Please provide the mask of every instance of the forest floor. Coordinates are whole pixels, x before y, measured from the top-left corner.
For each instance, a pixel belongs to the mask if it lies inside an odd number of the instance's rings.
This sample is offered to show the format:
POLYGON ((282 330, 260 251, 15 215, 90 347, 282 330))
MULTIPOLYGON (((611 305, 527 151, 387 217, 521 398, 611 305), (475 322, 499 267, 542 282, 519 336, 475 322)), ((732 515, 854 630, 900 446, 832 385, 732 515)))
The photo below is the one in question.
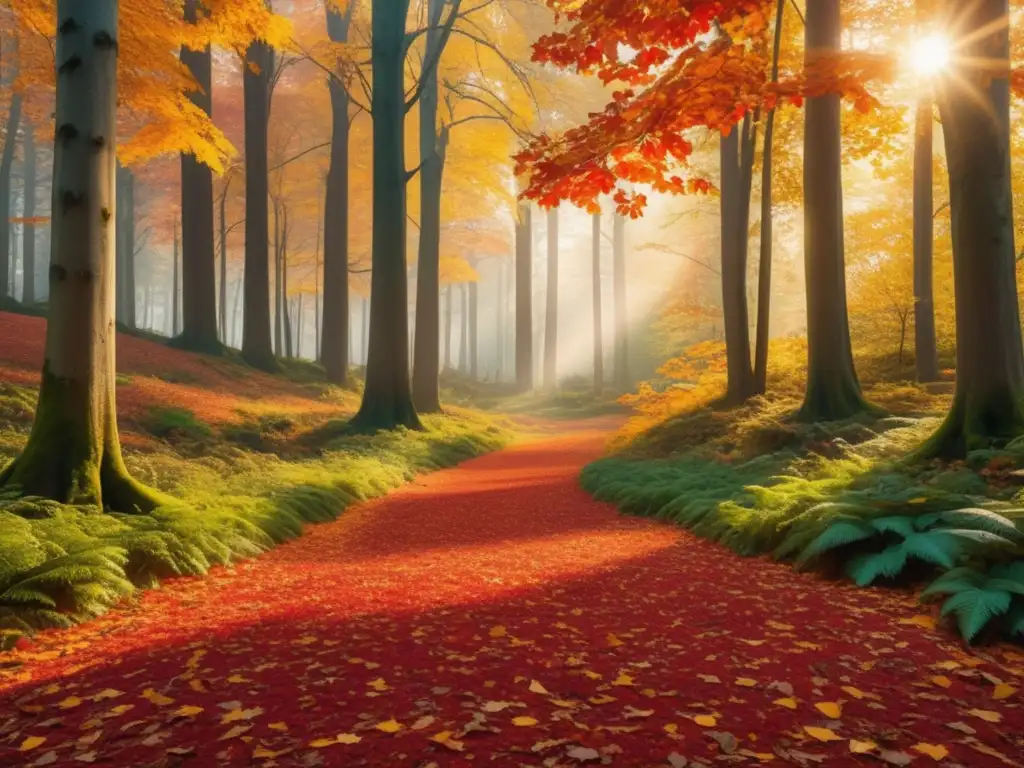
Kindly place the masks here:
POLYGON ((975 768, 1024 764, 1024 654, 1008 645, 967 652, 907 591, 855 588, 763 559, 746 559, 673 526, 619 515, 578 488, 579 469, 600 455, 618 418, 532 425, 550 434, 421 478, 386 497, 365 503, 256 559, 197 578, 174 579, 111 613, 73 629, 44 632, 2 661, 0 679, 0 763, 7 765, 221 766, 560 766, 605 764, 637 767, 772 763, 778 765, 960 765, 975 768))

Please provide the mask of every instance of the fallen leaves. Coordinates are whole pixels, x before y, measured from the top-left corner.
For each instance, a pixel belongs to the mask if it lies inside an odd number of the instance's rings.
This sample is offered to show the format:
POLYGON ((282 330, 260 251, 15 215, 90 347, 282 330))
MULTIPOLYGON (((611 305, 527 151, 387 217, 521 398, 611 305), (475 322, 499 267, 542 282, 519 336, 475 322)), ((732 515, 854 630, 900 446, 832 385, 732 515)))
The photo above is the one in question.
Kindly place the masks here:
POLYGON ((838 741, 843 739, 838 735, 834 731, 828 728, 813 726, 804 726, 803 730, 806 734, 819 741, 823 742, 838 741))
POLYGON ((924 743, 918 743, 911 747, 914 751, 932 758, 934 761, 940 761, 949 756, 949 750, 943 745, 924 743))
POLYGON ((999 712, 988 710, 983 710, 974 708, 967 711, 967 714, 990 723, 998 723, 1002 721, 1002 716, 999 712))
POLYGON ((854 754, 867 754, 872 752, 878 748, 878 745, 873 741, 865 740, 849 739, 849 751, 854 754))
POLYGON ((321 749, 336 745, 351 745, 360 743, 363 737, 350 733, 343 733, 333 737, 315 739, 309 742, 309 746, 316 749, 321 749))
POLYGON ((396 733, 402 730, 405 726, 393 719, 377 723, 374 727, 378 730, 385 733, 392 734, 396 733))
POLYGON ((696 724, 702 727, 712 728, 716 726, 717 722, 717 718, 711 715, 697 715, 692 718, 696 724))
POLYGON ((539 721, 533 717, 527 716, 518 716, 512 719, 512 724, 518 727, 529 727, 537 725, 539 721))
POLYGON ((23 740, 19 747, 19 751, 26 752, 37 748, 46 742, 46 737, 34 736, 29 736, 23 740))
POLYGON ((842 709, 840 704, 835 702, 819 702, 815 704, 815 708, 825 716, 833 720, 841 718, 842 709))
POLYGON ((174 700, 156 691, 152 688, 146 688, 142 694, 143 698, 158 706, 166 706, 174 703, 174 700))

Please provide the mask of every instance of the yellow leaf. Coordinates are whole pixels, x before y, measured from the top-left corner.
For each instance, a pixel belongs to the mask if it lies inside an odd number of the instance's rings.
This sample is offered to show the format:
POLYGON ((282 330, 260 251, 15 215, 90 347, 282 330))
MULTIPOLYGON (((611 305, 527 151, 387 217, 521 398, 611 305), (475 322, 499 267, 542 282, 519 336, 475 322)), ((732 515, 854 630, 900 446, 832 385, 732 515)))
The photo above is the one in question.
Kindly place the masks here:
POLYGON ((920 626, 926 629, 935 629, 935 621, 933 617, 928 615, 919 615, 908 619, 900 619, 899 624, 920 626))
POLYGON ((286 732, 288 731, 288 725, 284 722, 277 722, 271 723, 267 726, 272 730, 286 732))
POLYGON ((238 684, 252 681, 239 674, 233 674, 226 679, 228 683, 238 684))
POLYGON ((804 731, 810 736, 819 741, 825 742, 841 740, 840 736, 830 729, 826 728, 811 726, 805 726, 804 731))
POLYGON ((34 736, 29 736, 23 740, 19 748, 20 751, 28 751, 36 748, 46 742, 46 737, 34 736))
POLYGON ((507 634, 506 626, 498 625, 491 628, 489 632, 490 637, 494 638, 498 638, 505 637, 507 634))
POLYGON ((948 677, 941 675, 937 675, 930 678, 931 682, 936 685, 943 688, 948 688, 952 685, 952 681, 948 677))
POLYGON ((859 689, 855 687, 851 686, 843 686, 842 689, 844 692, 856 699, 863 699, 869 696, 859 689))
POLYGON ((998 700, 1004 700, 1015 694, 1017 689, 1005 683, 1000 683, 993 688, 992 698, 998 700))
POLYGON ((623 673, 618 676, 613 682, 612 680, 612 685, 621 686, 630 686, 634 685, 633 678, 629 675, 623 673))
POLYGON ((756 686, 756 680, 749 678, 737 678, 735 682, 737 685, 745 687, 752 687, 756 686))
POLYGON ((57 704, 58 707, 62 709, 68 709, 77 707, 83 703, 82 699, 76 696, 72 696, 64 699, 57 704))
POLYGON ((609 633, 607 636, 607 643, 609 647, 617 647, 623 645, 623 641, 619 639, 616 635, 609 633))
POLYGON ((189 717, 193 717, 203 712, 204 708, 199 706, 189 705, 183 705, 176 710, 173 714, 177 716, 189 717))
POLYGON ((449 740, 454 732, 446 730, 438 733, 431 737, 434 742, 443 743, 449 740))
POLYGON ((291 748, 276 751, 257 746, 253 752, 253 758, 260 759, 272 759, 284 755, 291 751, 291 748))
POLYGON ((525 716, 514 717, 512 721, 513 725, 521 727, 526 727, 538 725, 538 720, 532 717, 525 716))
POLYGON ((229 711, 221 717, 221 724, 226 724, 239 721, 250 720, 262 714, 264 710, 260 707, 256 707, 249 709, 234 709, 229 711))
POLYGON ((534 693, 547 695, 548 691, 538 680, 532 680, 529 687, 529 690, 534 693))
POLYGON ((252 729, 252 725, 236 725, 219 737, 219 740, 226 740, 238 737, 252 729))
POLYGON ((319 738, 309 742, 308 746, 319 749, 332 746, 338 743, 335 738, 319 738))
POLYGON ((376 729, 386 733, 395 733, 401 730, 405 726, 393 719, 376 724, 376 729))
POLYGON ((816 709, 826 716, 832 719, 838 719, 841 715, 841 707, 838 703, 832 702, 820 702, 815 704, 816 709))
POLYGON ((936 761, 940 761, 949 755, 949 751, 945 746, 941 745, 925 743, 918 743, 912 747, 913 750, 930 757, 936 761))
POLYGON ((124 714, 134 708, 134 705, 128 704, 124 704, 120 705, 113 706, 109 711, 110 715, 118 716, 124 714))
POLYGON ((665 733, 666 732, 673 735, 678 733, 678 725, 674 723, 669 723, 664 726, 665 733))
POLYGON ((787 697, 774 700, 773 703, 774 704, 793 710, 797 709, 797 700, 791 697, 787 697))
POLYGON ((163 695, 151 688, 148 688, 143 691, 142 697, 156 705, 161 706, 165 706, 173 703, 174 700, 163 695))
POLYGON ((370 687, 377 691, 385 691, 389 688, 386 682, 383 678, 378 678, 366 684, 370 687))
POLYGON ((189 682, 190 689, 196 692, 207 692, 206 688, 201 679, 191 679, 189 682))
POLYGON ((797 647, 810 650, 819 650, 823 647, 819 644, 807 641, 798 641, 793 644, 797 647))
POLYGON ((851 739, 849 742, 849 752, 857 754, 866 754, 876 749, 878 745, 874 742, 869 740, 860 741, 862 740, 851 739))
POLYGON ((968 710, 968 714, 983 720, 987 722, 996 723, 1000 722, 1002 718, 998 712, 976 709, 968 710))
POLYGON ((99 692, 92 697, 92 701, 97 701, 115 698, 123 695, 122 692, 112 688, 108 688, 99 692))
POLYGON ((935 668, 940 669, 947 671, 955 670, 962 666, 959 662, 952 660, 948 660, 946 661, 937 663, 933 665, 935 668))
POLYGON ((601 694, 591 697, 588 701, 592 704, 598 705, 610 703, 616 701, 616 698, 606 694, 601 694))
POLYGON ((717 723, 716 717, 709 715, 698 715, 693 718, 696 724, 703 727, 715 727, 717 723))
POLYGON ((361 737, 355 734, 349 733, 341 733, 336 738, 336 742, 340 744, 347 745, 357 744, 361 741, 361 737))

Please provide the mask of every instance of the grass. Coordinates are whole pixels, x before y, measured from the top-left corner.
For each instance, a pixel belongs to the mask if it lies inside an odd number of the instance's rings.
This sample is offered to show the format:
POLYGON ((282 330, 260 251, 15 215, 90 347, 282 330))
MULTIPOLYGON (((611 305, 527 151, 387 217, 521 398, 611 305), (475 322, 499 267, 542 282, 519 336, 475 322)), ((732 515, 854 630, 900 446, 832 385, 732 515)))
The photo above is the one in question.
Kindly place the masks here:
MULTIPOLYGON (((0 645, 13 643, 20 634, 47 627, 68 625, 101 613, 136 592, 170 576, 196 574, 252 556, 300 535, 305 525, 336 519, 352 503, 379 496, 420 475, 502 447, 513 435, 508 422, 457 406, 442 416, 427 416, 423 432, 398 431, 369 435, 350 435, 343 427, 359 401, 356 392, 331 387, 316 378, 312 364, 290 364, 279 378, 253 372, 229 358, 206 358, 134 338, 120 338, 117 396, 126 461, 134 477, 173 496, 179 503, 144 516, 117 515, 93 507, 63 505, 39 499, 0 495, 0 645), (162 371, 174 371, 173 382, 159 376, 162 371)), ((36 398, 34 362, 41 351, 43 325, 34 318, 8 315, 24 324, 0 344, 0 467, 20 451, 31 427, 36 398)))
MULTIPOLYGON (((755 398, 739 408, 723 409, 714 405, 725 387, 720 375, 704 373, 714 367, 676 362, 663 370, 684 372, 689 381, 674 377, 648 385, 626 399, 636 410, 629 424, 611 441, 611 454, 583 469, 581 484, 598 499, 613 503, 628 514, 648 516, 681 525, 698 535, 720 543, 745 556, 767 555, 791 562, 837 521, 906 517, 966 508, 983 508, 1008 517, 1024 535, 1024 494, 1018 469, 1024 466, 1024 441, 1009 444, 1004 450, 977 452, 961 463, 915 462, 906 458, 937 428, 949 403, 948 386, 921 386, 905 381, 870 380, 864 388, 869 400, 885 409, 887 415, 868 415, 833 423, 799 424, 790 418, 800 403, 800 368, 789 364, 783 348, 772 372, 769 397, 755 398)), ((1007 558, 1005 550, 983 549, 970 552, 979 570, 1007 558)), ((856 554, 855 549, 842 549, 815 563, 831 573, 841 564, 835 559, 856 554)), ((925 578, 935 571, 909 569, 904 578, 925 578)))

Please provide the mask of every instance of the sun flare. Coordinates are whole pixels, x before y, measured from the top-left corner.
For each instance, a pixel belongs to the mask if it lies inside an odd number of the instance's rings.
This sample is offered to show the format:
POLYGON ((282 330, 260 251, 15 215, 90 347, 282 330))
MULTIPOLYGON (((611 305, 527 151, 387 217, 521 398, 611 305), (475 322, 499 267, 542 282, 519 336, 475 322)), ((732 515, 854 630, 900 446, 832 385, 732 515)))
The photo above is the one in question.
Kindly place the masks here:
POLYGON ((938 74, 948 66, 950 59, 950 41, 942 35, 934 34, 917 39, 912 47, 911 60, 913 67, 919 74, 927 76, 938 74))

